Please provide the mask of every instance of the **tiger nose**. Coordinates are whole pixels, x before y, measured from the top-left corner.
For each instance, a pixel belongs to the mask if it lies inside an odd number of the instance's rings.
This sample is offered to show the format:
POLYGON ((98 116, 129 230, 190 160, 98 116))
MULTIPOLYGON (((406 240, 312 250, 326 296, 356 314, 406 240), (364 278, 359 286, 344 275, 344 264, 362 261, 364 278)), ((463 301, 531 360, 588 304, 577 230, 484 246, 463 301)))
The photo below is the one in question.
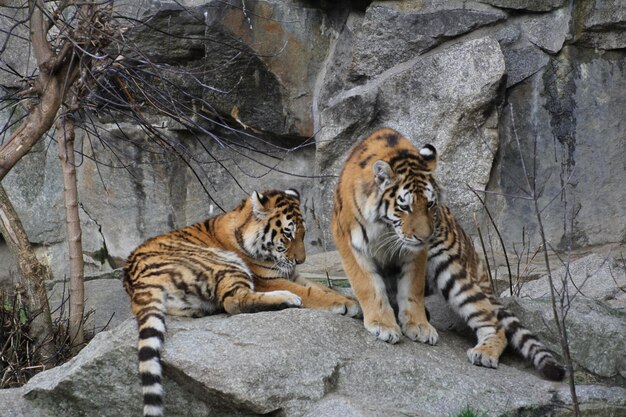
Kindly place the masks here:
POLYGON ((429 236, 425 237, 420 237, 416 235, 413 235, 413 238, 419 242, 422 243, 428 240, 429 240, 432 235, 432 232, 429 236))
POLYGON ((300 264, 304 263, 306 259, 306 255, 302 255, 304 256, 298 257, 294 260, 296 260, 296 264, 300 264))

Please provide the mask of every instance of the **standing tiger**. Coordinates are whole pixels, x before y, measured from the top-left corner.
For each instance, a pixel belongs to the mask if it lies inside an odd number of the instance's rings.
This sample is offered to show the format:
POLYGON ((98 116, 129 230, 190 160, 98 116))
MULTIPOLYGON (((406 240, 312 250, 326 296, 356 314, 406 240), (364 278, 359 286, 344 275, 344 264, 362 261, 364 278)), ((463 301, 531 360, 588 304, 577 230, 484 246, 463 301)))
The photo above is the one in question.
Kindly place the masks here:
POLYGON ((437 342, 437 332, 428 326, 422 313, 426 273, 429 281, 473 330, 477 339, 477 345, 466 352, 472 364, 496 368, 507 342, 549 379, 560 380, 564 378, 564 370, 542 343, 495 299, 483 261, 478 256, 470 239, 445 205, 440 202, 441 190, 434 175, 437 162, 437 150, 429 144, 418 150, 396 131, 382 128, 355 146, 347 161, 337 187, 333 220, 333 232, 348 276, 363 309, 366 328, 383 340, 393 343, 398 341, 399 333, 387 295, 390 286, 396 285, 398 314, 402 332, 408 337, 433 344, 437 342), (409 317, 419 314, 420 331, 416 332, 409 317))
POLYGON ((160 356, 165 330, 164 314, 180 316, 197 317, 222 312, 233 314, 275 310, 293 307, 307 307, 325 309, 349 316, 356 316, 361 312, 357 302, 328 288, 305 279, 297 274, 295 266, 305 261, 304 237, 305 231, 297 190, 254 192, 235 209, 202 222, 149 239, 132 252, 124 268, 124 286, 130 297, 132 310, 136 317, 139 331, 138 353, 144 405, 143 416, 163 416, 162 370, 160 356))

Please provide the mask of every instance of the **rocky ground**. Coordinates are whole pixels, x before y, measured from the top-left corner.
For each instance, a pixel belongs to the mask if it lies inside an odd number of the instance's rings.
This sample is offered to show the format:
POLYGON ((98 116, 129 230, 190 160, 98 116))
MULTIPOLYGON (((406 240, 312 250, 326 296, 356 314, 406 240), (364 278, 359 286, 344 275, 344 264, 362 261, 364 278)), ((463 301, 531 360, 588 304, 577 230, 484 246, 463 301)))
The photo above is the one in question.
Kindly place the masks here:
MULTIPOLYGON (((170 416, 251 416, 263 415, 286 416, 405 416, 436 417, 453 415, 468 405, 491 415, 530 413, 525 415, 567 415, 569 392, 567 385, 543 380, 533 370, 525 368, 515 357, 506 356, 497 370, 476 367, 468 363, 465 353, 471 341, 443 329, 440 343, 433 347, 405 340, 394 346, 379 342, 365 331, 360 321, 325 312, 306 310, 288 310, 283 312, 233 316, 220 315, 194 320, 170 319, 164 358, 165 367, 166 407, 170 416)), ((135 323, 130 319, 114 330, 101 333, 74 359, 65 365, 38 375, 22 388, 0 392, 0 400, 7 416, 122 416, 139 415, 141 398, 136 370, 135 323)), ((598 416, 621 415, 626 412, 626 389, 597 385, 579 385, 578 391, 583 407, 598 416)))
MULTIPOLYGON (((378 341, 365 330, 361 321, 319 311, 297 310, 234 316, 219 315, 200 319, 169 318, 164 355, 167 416, 342 416, 353 417, 398 416, 433 417, 452 416, 467 406, 491 416, 566 416, 571 402, 567 385, 546 381, 513 354, 505 354, 498 370, 479 368, 468 363, 465 352, 472 344, 471 335, 448 309, 437 294, 427 300, 433 323, 441 333, 440 343, 435 347, 404 340, 394 347, 378 341)), ((92 277, 87 282, 87 307, 95 310, 90 323, 97 330, 107 325, 110 330, 99 333, 78 356, 63 366, 38 374, 23 388, 0 391, 1 416, 139 416, 141 399, 136 367, 136 329, 118 273, 99 279, 92 277)), ((580 254, 581 258, 571 264, 572 279, 581 289, 570 308, 567 321, 572 354, 576 362, 577 393, 587 416, 626 416, 626 311, 623 304, 626 276, 617 259, 596 254, 580 254)), ((523 288, 526 292, 519 298, 504 298, 505 303, 554 350, 559 351, 549 300, 538 293, 545 279, 537 279, 523 288)), ((345 283, 337 253, 310 255, 303 273, 313 278, 325 278, 327 273, 333 283, 345 283)), ((53 304, 58 303, 61 284, 56 283, 51 297, 53 304)))

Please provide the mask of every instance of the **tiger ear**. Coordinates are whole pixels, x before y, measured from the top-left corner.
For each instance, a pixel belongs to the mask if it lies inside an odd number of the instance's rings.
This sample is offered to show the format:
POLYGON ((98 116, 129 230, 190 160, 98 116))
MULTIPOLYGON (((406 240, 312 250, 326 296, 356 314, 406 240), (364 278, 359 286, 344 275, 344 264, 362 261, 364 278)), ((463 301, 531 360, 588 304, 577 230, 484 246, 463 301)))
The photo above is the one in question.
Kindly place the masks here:
POLYGON ((257 218, 261 219, 265 217, 267 212, 266 205, 269 201, 268 197, 267 197, 262 194, 257 192, 258 191, 253 191, 250 198, 251 199, 252 207, 253 212, 257 218))
POLYGON ((284 191, 285 193, 286 194, 296 198, 296 199, 300 200, 300 195, 298 191, 294 189, 288 189, 284 191))
POLYGON ((434 146, 430 144, 426 144, 418 151, 422 159, 423 163, 426 167, 428 171, 435 171, 437 166, 437 152, 434 146))
POLYGON ((381 190, 387 189, 395 183, 395 177, 390 165, 386 162, 382 160, 378 160, 373 164, 372 168, 374 172, 376 181, 381 190))

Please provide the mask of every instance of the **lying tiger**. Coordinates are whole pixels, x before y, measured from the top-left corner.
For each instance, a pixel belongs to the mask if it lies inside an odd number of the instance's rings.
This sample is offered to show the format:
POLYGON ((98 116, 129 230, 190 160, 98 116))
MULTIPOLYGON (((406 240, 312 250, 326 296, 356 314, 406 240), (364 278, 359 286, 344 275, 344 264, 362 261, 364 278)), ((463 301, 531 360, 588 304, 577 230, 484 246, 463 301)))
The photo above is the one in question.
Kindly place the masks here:
POLYGON ((390 343, 397 343, 402 333, 412 340, 433 344, 438 341, 438 333, 428 322, 424 304, 425 276, 472 329, 477 337, 477 345, 466 352, 472 364, 496 368, 507 341, 549 379, 560 380, 564 377, 564 370, 542 343, 495 299, 483 261, 477 255, 472 242, 446 206, 440 202, 440 187, 434 176, 437 163, 437 152, 433 146, 427 145, 418 150, 402 135, 392 129, 380 129, 359 143, 352 150, 340 176, 335 195, 332 231, 347 275, 363 310, 365 328, 379 338, 390 343), (397 311, 399 326, 396 320, 394 306, 397 311))
POLYGON ((233 210, 194 225, 149 239, 131 253, 124 270, 124 286, 131 299, 131 308, 137 319, 139 332, 138 353, 143 395, 143 416, 163 416, 162 371, 160 353, 164 338, 166 314, 179 316, 198 317, 225 311, 230 314, 249 313, 295 307, 308 307, 328 310, 350 316, 360 315, 360 309, 357 302, 326 287, 304 279, 296 271, 296 265, 305 262, 304 234, 305 227, 300 208, 300 197, 296 190, 255 192, 233 210))

